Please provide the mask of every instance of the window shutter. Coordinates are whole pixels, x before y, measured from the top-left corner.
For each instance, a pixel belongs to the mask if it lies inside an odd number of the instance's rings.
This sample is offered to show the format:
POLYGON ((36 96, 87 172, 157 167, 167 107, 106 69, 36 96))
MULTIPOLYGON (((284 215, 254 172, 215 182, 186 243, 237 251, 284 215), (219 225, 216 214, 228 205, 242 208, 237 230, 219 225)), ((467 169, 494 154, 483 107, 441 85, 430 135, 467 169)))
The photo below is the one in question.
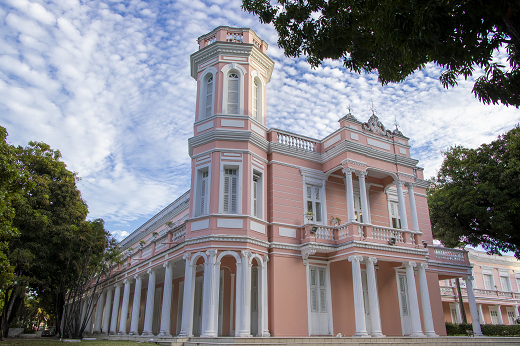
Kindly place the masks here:
POLYGON ((254 81, 253 92, 253 117, 255 120, 259 120, 258 117, 258 84, 256 80, 254 81))
POLYGON ((231 213, 237 213, 237 178, 238 177, 235 176, 231 177, 231 213))
POLYGON ((229 212, 229 189, 230 177, 226 175, 224 179, 224 212, 227 213, 229 212))
POLYGON ((257 188, 258 184, 257 181, 253 181, 253 216, 257 217, 258 216, 257 207, 257 188))
POLYGON ((207 84, 206 93, 205 114, 206 118, 211 116, 212 114, 212 102, 213 82, 213 77, 210 77, 208 80, 207 84))
POLYGON ((228 106, 227 113, 230 114, 238 114, 239 98, 239 78, 237 74, 233 73, 229 75, 228 82, 228 106))
POLYGON ((204 178, 202 178, 201 183, 201 190, 200 209, 200 215, 204 214, 205 210, 205 201, 206 183, 206 179, 204 178))

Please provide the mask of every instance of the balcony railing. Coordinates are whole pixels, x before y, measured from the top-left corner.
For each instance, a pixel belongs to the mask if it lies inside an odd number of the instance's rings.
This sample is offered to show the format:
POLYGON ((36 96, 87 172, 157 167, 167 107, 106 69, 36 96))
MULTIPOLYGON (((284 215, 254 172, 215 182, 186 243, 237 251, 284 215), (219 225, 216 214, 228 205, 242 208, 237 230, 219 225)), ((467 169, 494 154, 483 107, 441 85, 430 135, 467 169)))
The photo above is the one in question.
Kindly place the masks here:
MULTIPOLYGON (((520 300, 520 293, 515 292, 494 290, 485 289, 477 288, 473 288, 474 295, 478 298, 479 297, 483 298, 490 297, 505 299, 511 299, 520 300)), ((446 286, 440 286, 441 295, 457 296, 458 295, 456 287, 446 286)), ((461 286, 461 293, 463 297, 467 297, 467 288, 461 286)))
POLYGON ((344 224, 335 226, 323 225, 307 225, 303 234, 303 238, 313 242, 313 237, 316 241, 326 243, 335 243, 340 244, 346 241, 356 239, 370 242, 386 244, 394 244, 398 246, 413 246, 420 243, 416 239, 420 234, 409 231, 405 231, 388 227, 380 226, 366 225, 356 222, 349 222, 344 224), (311 227, 316 227, 315 233, 311 233, 311 227), (394 243, 392 238, 396 238, 394 243))
POLYGON ((291 147, 298 149, 314 152, 316 152, 317 141, 314 141, 308 138, 294 134, 277 130, 277 135, 278 143, 291 147))
POLYGON ((429 246, 428 248, 430 260, 440 262, 445 262, 449 263, 466 265, 470 265, 467 252, 466 250, 458 249, 447 248, 438 246, 429 246))

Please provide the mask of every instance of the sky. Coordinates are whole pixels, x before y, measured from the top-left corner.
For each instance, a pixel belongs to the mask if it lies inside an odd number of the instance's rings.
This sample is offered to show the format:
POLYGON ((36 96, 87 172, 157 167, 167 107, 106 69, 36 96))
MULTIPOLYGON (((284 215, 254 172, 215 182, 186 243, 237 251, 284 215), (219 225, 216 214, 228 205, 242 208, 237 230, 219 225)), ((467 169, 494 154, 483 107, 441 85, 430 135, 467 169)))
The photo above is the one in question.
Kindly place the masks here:
MULTIPOLYGON (((404 83, 381 86, 375 74, 354 74, 343 68, 340 61, 327 60, 318 69, 311 69, 303 58, 287 58, 277 46, 277 34, 272 26, 261 24, 257 18, 241 10, 241 1, 233 0, 202 1, 198 0, 165 1, 73 0, 48 1, 38 0, 0 0, 0 126, 7 128, 9 144, 26 146, 30 140, 47 142, 53 149, 59 149, 68 168, 83 178, 77 183, 89 208, 89 219, 103 218, 107 230, 121 240, 190 188, 190 167, 187 141, 193 134, 196 82, 190 75, 189 56, 198 49, 197 38, 220 25, 251 28, 270 45, 267 53, 275 62, 274 72, 267 88, 267 126, 273 127, 320 139, 339 128, 338 119, 345 115, 349 106, 359 121, 368 121, 372 101, 379 119, 391 130, 396 120, 403 135, 410 137, 412 157, 418 159, 427 179, 435 175, 442 162, 442 151, 455 144, 474 148, 508 131, 520 122, 520 110, 502 105, 482 105, 471 92, 475 78, 459 81, 459 86, 445 90, 438 80, 442 68, 430 65, 408 77, 404 83)), ((495 59, 504 61, 506 55, 498 53, 495 59)))

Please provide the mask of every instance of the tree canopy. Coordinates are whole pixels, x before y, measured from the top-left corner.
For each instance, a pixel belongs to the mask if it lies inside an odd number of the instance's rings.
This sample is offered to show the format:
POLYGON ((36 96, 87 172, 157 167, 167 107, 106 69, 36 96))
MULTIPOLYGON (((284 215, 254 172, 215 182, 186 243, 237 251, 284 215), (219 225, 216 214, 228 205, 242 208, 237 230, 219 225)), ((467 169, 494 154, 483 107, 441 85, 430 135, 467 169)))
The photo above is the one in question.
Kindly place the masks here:
POLYGON ((444 69, 439 78, 444 87, 455 86, 458 76, 471 77, 477 66, 485 69, 485 75, 478 77, 472 91, 482 103, 520 106, 520 0, 469 1, 449 0, 377 0, 309 0, 305 1, 295 0, 243 0, 243 9, 259 16, 260 22, 273 24, 279 35, 278 45, 284 49, 286 56, 297 57, 303 54, 312 67, 318 67, 325 58, 342 59, 346 68, 357 73, 377 71, 381 83, 400 82, 416 71, 425 67, 427 63, 435 63, 444 69), (503 50, 509 59, 506 65, 493 61, 493 54, 503 50))
POLYGON ((439 239, 445 246, 454 247, 462 245, 481 246, 490 253, 500 253, 506 251, 514 252, 516 258, 520 259, 520 131, 518 126, 489 144, 482 144, 478 149, 469 149, 458 146, 451 148, 444 153, 445 158, 436 178, 428 191, 428 201, 434 238, 439 239))

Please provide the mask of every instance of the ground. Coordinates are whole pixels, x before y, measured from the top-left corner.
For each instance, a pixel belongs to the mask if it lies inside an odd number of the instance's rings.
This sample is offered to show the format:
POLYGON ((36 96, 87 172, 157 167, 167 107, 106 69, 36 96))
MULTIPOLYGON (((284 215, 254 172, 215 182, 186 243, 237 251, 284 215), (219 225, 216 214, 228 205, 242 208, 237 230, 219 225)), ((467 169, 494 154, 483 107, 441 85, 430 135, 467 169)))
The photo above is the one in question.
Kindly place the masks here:
MULTIPOLYGON (((88 344, 88 346, 135 346, 137 342, 133 341, 113 341, 105 340, 87 341, 83 341, 80 343, 63 343, 58 339, 51 338, 31 339, 21 339, 18 338, 14 339, 8 339, 0 344, 2 346, 6 345, 13 346, 65 346, 84 345, 88 344)), ((153 345, 155 346, 158 344, 152 343, 139 343, 140 346, 149 346, 153 345)))

